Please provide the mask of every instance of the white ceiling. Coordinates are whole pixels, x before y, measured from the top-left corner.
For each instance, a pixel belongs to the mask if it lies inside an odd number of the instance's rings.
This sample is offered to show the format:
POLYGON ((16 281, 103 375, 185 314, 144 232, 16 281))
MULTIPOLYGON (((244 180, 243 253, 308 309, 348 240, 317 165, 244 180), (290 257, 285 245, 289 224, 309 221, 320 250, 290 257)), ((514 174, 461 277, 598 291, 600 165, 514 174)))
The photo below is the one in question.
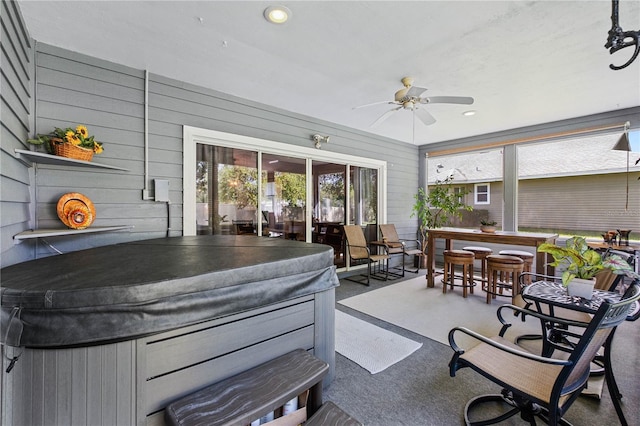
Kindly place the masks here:
MULTIPOLYGON (((75 51, 291 111, 414 144, 431 143, 582 116, 640 105, 640 58, 620 72, 609 69, 610 62, 620 66, 630 58, 632 47, 611 55, 604 47, 610 27, 611 1, 584 1, 260 1, 18 1, 31 36, 36 40, 75 51), (401 110, 373 130, 370 125, 393 105, 384 104, 353 110, 356 106, 392 99, 404 76, 414 76, 415 85, 428 88, 427 96, 474 96, 474 105, 427 104, 426 108, 438 121, 429 127, 417 122, 413 139, 411 111, 401 110), (280 27, 262 18, 265 7, 282 3, 293 11, 292 19, 280 27), (478 113, 466 118, 461 113, 472 108, 478 113)), ((620 0, 621 27, 625 30, 640 30, 640 0, 620 0)))

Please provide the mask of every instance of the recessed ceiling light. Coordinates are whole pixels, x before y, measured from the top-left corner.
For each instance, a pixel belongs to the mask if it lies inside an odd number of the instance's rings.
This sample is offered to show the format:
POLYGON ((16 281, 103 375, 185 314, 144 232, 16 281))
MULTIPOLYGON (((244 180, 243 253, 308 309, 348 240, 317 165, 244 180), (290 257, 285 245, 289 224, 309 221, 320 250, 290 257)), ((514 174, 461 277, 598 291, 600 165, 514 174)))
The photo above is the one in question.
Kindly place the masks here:
POLYGON ((270 22, 277 24, 282 24, 286 22, 292 14, 290 10, 284 6, 271 6, 266 8, 264 12, 264 17, 270 22))
POLYGON ((468 110, 470 111, 466 111, 462 113, 465 116, 472 116, 476 114, 476 111, 474 110, 468 110))

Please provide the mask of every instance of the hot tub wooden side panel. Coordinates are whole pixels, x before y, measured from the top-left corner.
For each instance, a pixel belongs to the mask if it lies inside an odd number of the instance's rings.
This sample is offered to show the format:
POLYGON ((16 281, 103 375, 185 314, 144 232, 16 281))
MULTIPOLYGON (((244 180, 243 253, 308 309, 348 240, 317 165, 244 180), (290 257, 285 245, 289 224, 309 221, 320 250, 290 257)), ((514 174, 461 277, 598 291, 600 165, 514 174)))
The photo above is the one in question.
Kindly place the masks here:
MULTIPOLYGON (((2 373, 3 397, 2 424, 7 426, 29 424, 66 425, 164 425, 163 409, 166 404, 182 395, 245 370, 300 347, 308 350, 331 365, 330 377, 325 383, 332 381, 335 365, 334 338, 334 309, 335 297, 333 288, 326 291, 290 300, 147 337, 123 342, 86 347, 61 349, 24 349, 12 372, 8 374, 3 372, 9 364, 5 357, 2 373), (238 340, 229 338, 235 335, 241 335, 238 340)), ((7 357, 19 353, 20 349, 5 347, 7 357)))

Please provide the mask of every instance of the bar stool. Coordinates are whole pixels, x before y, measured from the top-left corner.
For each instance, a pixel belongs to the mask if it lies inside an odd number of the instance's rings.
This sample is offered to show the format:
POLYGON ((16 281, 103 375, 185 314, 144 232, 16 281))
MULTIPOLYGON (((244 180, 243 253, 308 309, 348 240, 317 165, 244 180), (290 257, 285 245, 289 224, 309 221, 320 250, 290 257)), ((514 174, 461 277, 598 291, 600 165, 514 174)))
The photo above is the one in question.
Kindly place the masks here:
POLYGON ((455 265, 462 266, 463 273, 462 276, 462 284, 457 286, 463 287, 463 297, 467 298, 467 288, 473 295, 473 288, 475 284, 473 280, 473 273, 474 253, 470 251, 460 250, 444 250, 444 276, 442 281, 443 283, 443 293, 447 293, 447 284, 453 289, 455 280, 455 265))
POLYGON ((487 295, 486 304, 491 304, 492 299, 498 295, 502 295, 502 290, 506 288, 511 290, 512 301, 514 301, 519 292, 518 276, 523 272, 524 266, 524 261, 520 258, 515 256, 499 255, 487 255, 488 281, 486 291, 487 295))
POLYGON ((486 257, 492 254, 493 252, 492 250, 486 247, 470 246, 466 246, 468 247, 463 247, 463 250, 473 252, 476 260, 480 260, 481 266, 481 280, 483 288, 484 288, 486 281, 487 283, 486 268, 486 257))
MULTIPOLYGON (((524 265, 523 272, 531 273, 534 259, 534 255, 530 253, 525 251, 513 250, 501 250, 498 255, 503 255, 519 257, 524 261, 524 265)), ((531 277, 532 276, 528 275, 524 277, 524 284, 527 285, 531 284, 531 277)))

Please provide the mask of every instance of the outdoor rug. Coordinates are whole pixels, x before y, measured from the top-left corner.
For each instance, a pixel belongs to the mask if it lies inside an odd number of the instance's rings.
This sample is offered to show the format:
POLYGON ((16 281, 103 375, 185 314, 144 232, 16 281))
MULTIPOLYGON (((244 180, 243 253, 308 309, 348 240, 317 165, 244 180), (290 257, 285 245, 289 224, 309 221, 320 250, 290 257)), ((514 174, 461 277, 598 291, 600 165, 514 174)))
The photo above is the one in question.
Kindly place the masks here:
MULTIPOLYGON (((457 287, 443 295, 440 279, 436 278, 436 288, 426 288, 426 280, 424 275, 418 277, 339 301, 343 305, 442 343, 448 345, 448 332, 456 326, 466 327, 486 336, 496 336, 501 326, 496 314, 497 308, 503 304, 510 303, 510 298, 498 297, 490 305, 486 304, 486 294, 477 286, 473 295, 469 295, 466 299, 462 297, 461 288, 457 287)), ((507 320, 511 320, 513 325, 505 337, 511 339, 522 334, 540 334, 540 322, 532 318, 525 322, 521 321, 520 317, 515 317, 508 311, 503 311, 507 320)), ((478 341, 458 332, 455 341, 468 347, 469 344, 475 345, 478 341)))
POLYGON ((358 364, 373 374, 377 373, 402 360, 421 347, 422 343, 416 342, 342 312, 336 309, 335 314, 336 333, 335 340, 335 350, 342 355, 358 364))

